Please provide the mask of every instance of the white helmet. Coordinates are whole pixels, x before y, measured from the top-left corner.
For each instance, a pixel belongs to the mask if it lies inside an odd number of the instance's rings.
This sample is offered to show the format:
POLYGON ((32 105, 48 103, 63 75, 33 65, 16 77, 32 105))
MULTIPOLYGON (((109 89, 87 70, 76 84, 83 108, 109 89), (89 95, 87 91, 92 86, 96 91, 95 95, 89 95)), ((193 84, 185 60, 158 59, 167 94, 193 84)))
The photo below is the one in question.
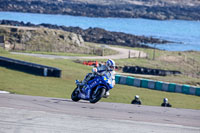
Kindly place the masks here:
POLYGON ((168 99, 166 98, 164 98, 163 101, 164 103, 168 103, 168 99))
POLYGON ((139 99, 139 96, 137 95, 136 94, 135 99, 139 99))
POLYGON ((111 71, 115 69, 115 63, 112 59, 108 59, 106 63, 106 68, 107 66, 108 70, 112 70, 111 71))
POLYGON ((95 68, 92 68, 92 72, 95 73, 97 72, 97 68, 93 67, 95 68))

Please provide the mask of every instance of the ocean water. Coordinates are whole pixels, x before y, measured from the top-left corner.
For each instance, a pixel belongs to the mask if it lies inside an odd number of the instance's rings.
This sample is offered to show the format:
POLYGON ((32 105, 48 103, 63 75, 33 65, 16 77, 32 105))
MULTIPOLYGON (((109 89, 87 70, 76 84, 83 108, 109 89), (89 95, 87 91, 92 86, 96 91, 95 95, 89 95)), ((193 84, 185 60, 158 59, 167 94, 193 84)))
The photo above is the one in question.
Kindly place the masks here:
POLYGON ((155 44, 156 48, 159 48, 164 50, 175 51, 182 51, 193 50, 200 51, 200 21, 173 20, 163 20, 165 21, 158 20, 142 19, 138 18, 134 19, 135 18, 95 18, 78 16, 62 15, 39 14, 31 13, 6 12, 0 12, 0 20, 14 20, 19 21, 30 22, 36 24, 46 23, 59 25, 70 26, 78 26, 84 29, 91 27, 96 27, 103 28, 110 31, 114 31, 128 33, 136 35, 152 36, 158 38, 176 42, 177 43, 165 44, 155 44))

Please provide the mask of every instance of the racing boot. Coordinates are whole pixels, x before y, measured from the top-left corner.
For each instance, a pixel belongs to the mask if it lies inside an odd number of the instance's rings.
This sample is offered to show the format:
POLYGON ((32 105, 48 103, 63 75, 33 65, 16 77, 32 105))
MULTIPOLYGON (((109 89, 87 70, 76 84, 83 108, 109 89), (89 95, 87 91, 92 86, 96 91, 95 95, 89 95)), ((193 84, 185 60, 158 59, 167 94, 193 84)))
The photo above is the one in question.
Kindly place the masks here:
POLYGON ((81 81, 77 80, 75 82, 77 86, 79 91, 83 92, 83 90, 84 82, 79 82, 81 81))
POLYGON ((104 98, 108 98, 110 94, 108 90, 103 96, 104 98))

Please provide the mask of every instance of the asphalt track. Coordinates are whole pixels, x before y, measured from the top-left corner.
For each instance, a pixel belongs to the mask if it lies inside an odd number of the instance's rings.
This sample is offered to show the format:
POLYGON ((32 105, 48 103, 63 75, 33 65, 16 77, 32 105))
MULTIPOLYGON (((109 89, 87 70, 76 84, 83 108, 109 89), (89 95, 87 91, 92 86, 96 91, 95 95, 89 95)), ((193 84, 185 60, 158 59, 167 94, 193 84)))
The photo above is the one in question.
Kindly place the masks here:
POLYGON ((0 133, 55 133, 53 132, 60 133, 75 133, 79 132, 84 133, 131 133, 135 132, 136 133, 200 133, 200 110, 183 109, 169 108, 139 105, 124 104, 118 103, 111 103, 99 102, 95 104, 92 104, 86 101, 73 102, 69 99, 55 98, 47 97, 31 96, 12 94, 0 94, 0 133))

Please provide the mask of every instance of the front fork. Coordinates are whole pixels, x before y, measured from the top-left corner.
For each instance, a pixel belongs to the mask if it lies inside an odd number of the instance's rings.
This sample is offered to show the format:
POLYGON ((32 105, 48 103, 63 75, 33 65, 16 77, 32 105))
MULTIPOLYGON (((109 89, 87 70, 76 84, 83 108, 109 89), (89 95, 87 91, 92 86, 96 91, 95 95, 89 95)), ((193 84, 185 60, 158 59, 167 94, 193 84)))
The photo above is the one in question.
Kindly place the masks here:
POLYGON ((99 88, 100 89, 105 88, 106 91, 104 92, 108 92, 107 91, 106 87, 102 86, 97 86, 94 92, 94 94, 96 94, 99 88))

